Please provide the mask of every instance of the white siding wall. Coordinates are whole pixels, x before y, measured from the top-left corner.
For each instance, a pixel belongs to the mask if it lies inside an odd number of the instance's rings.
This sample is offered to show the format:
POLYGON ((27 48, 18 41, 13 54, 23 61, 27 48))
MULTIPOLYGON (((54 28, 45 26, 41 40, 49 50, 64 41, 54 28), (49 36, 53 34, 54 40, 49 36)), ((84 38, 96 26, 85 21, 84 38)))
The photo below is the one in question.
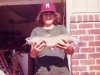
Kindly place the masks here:
POLYGON ((100 12, 100 0, 72 0, 72 13, 95 13, 100 12))

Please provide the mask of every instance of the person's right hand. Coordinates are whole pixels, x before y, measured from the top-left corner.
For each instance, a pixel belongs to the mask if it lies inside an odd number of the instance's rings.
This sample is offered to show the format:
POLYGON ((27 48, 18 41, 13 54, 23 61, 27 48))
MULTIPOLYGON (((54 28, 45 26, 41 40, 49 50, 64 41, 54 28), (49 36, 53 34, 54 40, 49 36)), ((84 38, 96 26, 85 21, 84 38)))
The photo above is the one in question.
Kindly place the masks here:
POLYGON ((42 41, 38 43, 34 42, 31 46, 31 50, 41 51, 42 49, 46 47, 46 45, 45 41, 42 41))

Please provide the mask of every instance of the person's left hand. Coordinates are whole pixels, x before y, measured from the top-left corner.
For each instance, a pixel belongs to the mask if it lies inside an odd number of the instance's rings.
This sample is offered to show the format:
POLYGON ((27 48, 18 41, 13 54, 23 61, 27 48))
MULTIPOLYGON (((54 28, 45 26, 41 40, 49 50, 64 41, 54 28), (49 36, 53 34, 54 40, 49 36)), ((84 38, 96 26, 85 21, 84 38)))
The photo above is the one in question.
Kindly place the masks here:
POLYGON ((56 47, 57 47, 64 50, 68 50, 68 49, 70 45, 69 41, 62 39, 61 41, 57 43, 56 47))

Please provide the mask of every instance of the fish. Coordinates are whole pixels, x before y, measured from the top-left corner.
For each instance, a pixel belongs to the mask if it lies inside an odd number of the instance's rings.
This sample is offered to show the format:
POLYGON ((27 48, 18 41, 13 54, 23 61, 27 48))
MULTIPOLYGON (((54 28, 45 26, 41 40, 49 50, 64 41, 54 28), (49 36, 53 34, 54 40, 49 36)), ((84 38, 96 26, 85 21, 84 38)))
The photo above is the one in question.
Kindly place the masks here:
POLYGON ((69 43, 73 42, 77 50, 78 48, 79 50, 80 45, 84 44, 83 43, 81 40, 73 36, 66 34, 60 34, 62 35, 50 36, 34 36, 28 37, 24 40, 26 40, 26 44, 30 45, 34 42, 39 43, 42 41, 45 41, 46 42, 46 46, 49 47, 54 47, 59 43, 64 43, 62 40, 62 39, 65 40, 69 41, 69 43))

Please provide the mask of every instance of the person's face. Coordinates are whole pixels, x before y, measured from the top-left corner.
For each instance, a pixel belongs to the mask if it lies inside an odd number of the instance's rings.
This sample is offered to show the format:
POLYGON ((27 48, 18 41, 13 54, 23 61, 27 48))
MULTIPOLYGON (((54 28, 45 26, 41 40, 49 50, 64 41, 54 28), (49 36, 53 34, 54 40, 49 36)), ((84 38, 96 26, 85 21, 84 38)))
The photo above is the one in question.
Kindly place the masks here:
POLYGON ((42 13, 44 25, 47 26, 48 26, 52 25, 55 17, 55 13, 53 12, 45 12, 43 13, 42 13))

